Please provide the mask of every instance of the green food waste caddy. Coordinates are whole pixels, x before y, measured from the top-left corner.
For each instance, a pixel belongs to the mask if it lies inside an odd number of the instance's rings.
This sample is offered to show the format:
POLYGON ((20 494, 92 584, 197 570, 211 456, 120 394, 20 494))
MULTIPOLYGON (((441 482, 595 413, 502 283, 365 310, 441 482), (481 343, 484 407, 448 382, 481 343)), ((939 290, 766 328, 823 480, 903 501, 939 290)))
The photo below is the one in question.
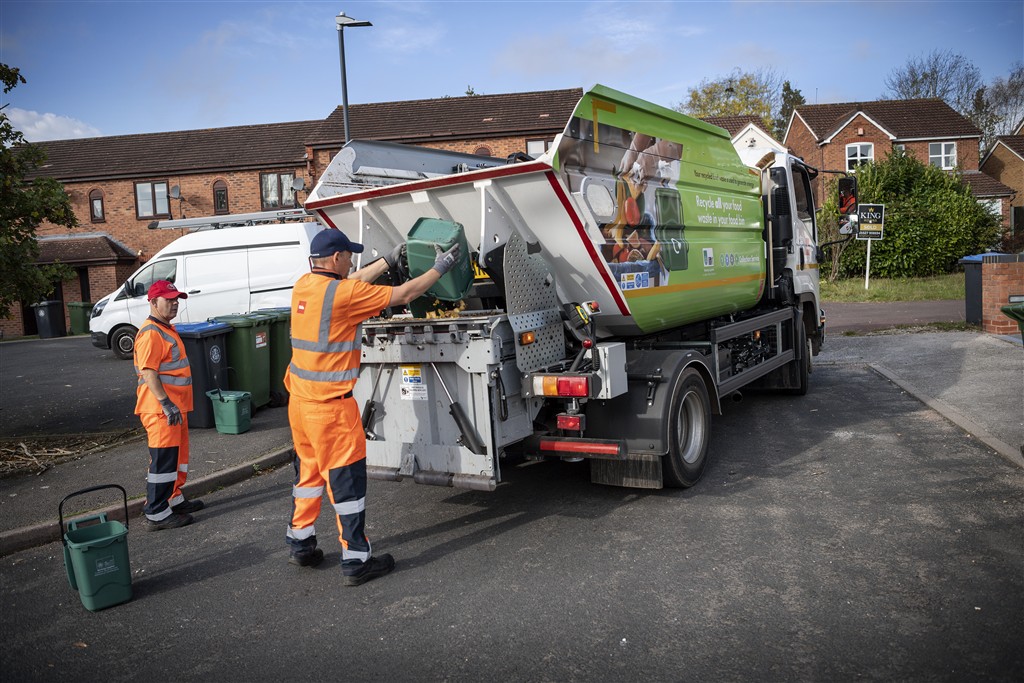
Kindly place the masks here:
POLYGON ((243 391, 223 391, 218 389, 205 392, 212 404, 217 432, 227 434, 239 434, 248 431, 251 426, 251 393, 243 391))
POLYGON ((431 296, 442 301, 458 301, 466 295, 473 282, 473 272, 470 262, 470 254, 463 226, 455 222, 431 218, 419 218, 409 232, 407 239, 407 256, 410 275, 416 277, 428 271, 434 265, 437 255, 436 244, 445 252, 457 243, 460 247, 460 257, 458 262, 427 291, 425 296, 431 296))
POLYGON ((131 574, 127 545, 127 499, 125 489, 115 484, 90 487, 70 494, 61 501, 58 509, 66 572, 70 586, 77 591, 84 606, 91 611, 96 611, 129 601, 132 597, 131 574), (114 488, 121 491, 124 503, 125 525, 118 521, 108 521, 104 512, 68 522, 66 533, 63 514, 64 504, 71 498, 95 491, 114 488))

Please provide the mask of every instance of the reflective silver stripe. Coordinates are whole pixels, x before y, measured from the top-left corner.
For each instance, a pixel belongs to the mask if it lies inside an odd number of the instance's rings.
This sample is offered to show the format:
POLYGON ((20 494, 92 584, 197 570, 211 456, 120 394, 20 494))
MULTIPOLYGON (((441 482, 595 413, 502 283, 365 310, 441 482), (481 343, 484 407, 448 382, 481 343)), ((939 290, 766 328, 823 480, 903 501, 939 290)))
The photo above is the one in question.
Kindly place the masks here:
POLYGON ((185 464, 180 464, 178 467, 178 471, 181 472, 188 472, 189 468, 187 463, 185 464))
POLYGON ((163 474, 161 473, 148 473, 147 480, 150 483, 171 483, 176 481, 177 477, 177 472, 163 474))
MULTIPOLYGON (((192 384, 192 380, 191 377, 181 377, 169 375, 157 374, 162 384, 169 384, 179 386, 188 386, 192 384)), ((145 380, 140 376, 138 383, 138 386, 142 386, 145 384, 145 380)))
POLYGON ((152 515, 148 514, 146 516, 150 521, 157 522, 162 521, 171 515, 173 511, 171 509, 170 504, 166 509, 161 512, 152 515))
POLYGON ((365 511, 365 497, 352 501, 347 501, 336 503, 333 506, 338 515, 349 515, 365 511))
POLYGON ((320 498, 323 494, 324 488, 323 486, 313 487, 299 487, 295 486, 292 494, 294 498, 320 498))
POLYGON ((323 372, 306 370, 298 368, 293 361, 288 368, 291 374, 301 379, 318 382, 338 382, 357 379, 359 374, 359 368, 342 371, 332 372, 323 372))
POLYGON ((353 559, 365 562, 369 560, 372 553, 372 549, 367 551, 353 551, 343 547, 342 552, 342 559, 345 560, 353 559))
POLYGON ((165 363, 161 363, 158 369, 160 371, 169 371, 189 367, 189 362, 187 358, 182 359, 165 363))
POLYGON ((179 494, 178 496, 170 498, 168 502, 171 507, 176 506, 184 502, 185 499, 183 494, 179 494))
POLYGON ((324 353, 345 353, 355 351, 361 349, 361 343, 356 341, 334 342, 314 342, 292 338, 292 347, 300 350, 324 353))
POLYGON ((287 534, 287 537, 297 540, 305 540, 315 535, 315 529, 313 525, 300 529, 294 529, 289 527, 287 534))
POLYGON ((333 280, 328 283, 322 304, 318 341, 324 342, 329 338, 331 325, 331 316, 333 309, 333 305, 336 293, 340 280, 333 280))

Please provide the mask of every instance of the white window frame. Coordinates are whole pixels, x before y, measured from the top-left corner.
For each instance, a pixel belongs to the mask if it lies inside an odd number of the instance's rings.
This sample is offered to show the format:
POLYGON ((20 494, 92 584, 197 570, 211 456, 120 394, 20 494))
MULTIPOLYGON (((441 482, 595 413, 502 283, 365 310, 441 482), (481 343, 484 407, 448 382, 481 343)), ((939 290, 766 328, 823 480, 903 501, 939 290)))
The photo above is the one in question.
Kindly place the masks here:
POLYGON ((553 143, 553 138, 532 138, 526 140, 526 154, 534 158, 536 158, 545 152, 548 151, 553 143), (543 147, 539 151, 537 147, 543 147), (534 151, 530 151, 532 146, 534 151))
POLYGON ((854 171, 860 165, 864 163, 873 163, 874 159, 874 143, 850 143, 846 145, 846 171, 854 171), (852 150, 856 150, 856 155, 851 156, 852 150))
POLYGON ((929 164, 940 168, 944 170, 951 170, 955 168, 957 164, 957 153, 956 142, 939 142, 935 143, 929 143, 929 164))

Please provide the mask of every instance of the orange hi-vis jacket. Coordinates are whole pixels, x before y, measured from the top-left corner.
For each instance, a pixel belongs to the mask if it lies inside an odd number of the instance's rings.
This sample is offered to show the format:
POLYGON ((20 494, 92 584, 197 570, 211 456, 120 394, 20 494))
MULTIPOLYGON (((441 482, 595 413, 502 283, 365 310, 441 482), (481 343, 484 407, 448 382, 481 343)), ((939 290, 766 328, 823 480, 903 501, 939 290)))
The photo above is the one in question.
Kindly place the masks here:
POLYGON ((361 323, 386 308, 391 298, 391 287, 373 285, 357 280, 342 279, 330 272, 315 270, 300 277, 293 288, 291 314, 292 359, 285 375, 285 386, 291 396, 314 401, 325 401, 342 397, 353 389, 357 379, 360 365, 361 323))
POLYGON ((183 414, 193 410, 193 396, 191 372, 182 341, 174 328, 150 317, 136 334, 134 355, 136 372, 138 376, 136 414, 149 413, 163 413, 159 401, 142 378, 142 369, 155 369, 167 395, 183 414))

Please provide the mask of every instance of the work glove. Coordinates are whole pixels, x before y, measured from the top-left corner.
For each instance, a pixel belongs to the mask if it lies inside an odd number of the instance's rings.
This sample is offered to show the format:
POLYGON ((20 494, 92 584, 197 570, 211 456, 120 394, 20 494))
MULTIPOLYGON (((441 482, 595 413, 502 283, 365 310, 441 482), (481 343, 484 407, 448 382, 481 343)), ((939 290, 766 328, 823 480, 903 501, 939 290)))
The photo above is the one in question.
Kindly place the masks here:
POLYGON ((383 257, 387 265, 389 270, 393 269, 400 263, 401 255, 405 245, 400 243, 386 255, 383 257))
POLYGON ((460 255, 460 245, 457 243, 447 251, 442 252, 440 246, 435 244, 435 248, 437 252, 437 256, 433 268, 442 276, 446 274, 458 262, 460 255))
POLYGON ((167 419, 168 425, 172 426, 181 424, 183 420, 181 412, 177 406, 167 397, 159 402, 167 419))

